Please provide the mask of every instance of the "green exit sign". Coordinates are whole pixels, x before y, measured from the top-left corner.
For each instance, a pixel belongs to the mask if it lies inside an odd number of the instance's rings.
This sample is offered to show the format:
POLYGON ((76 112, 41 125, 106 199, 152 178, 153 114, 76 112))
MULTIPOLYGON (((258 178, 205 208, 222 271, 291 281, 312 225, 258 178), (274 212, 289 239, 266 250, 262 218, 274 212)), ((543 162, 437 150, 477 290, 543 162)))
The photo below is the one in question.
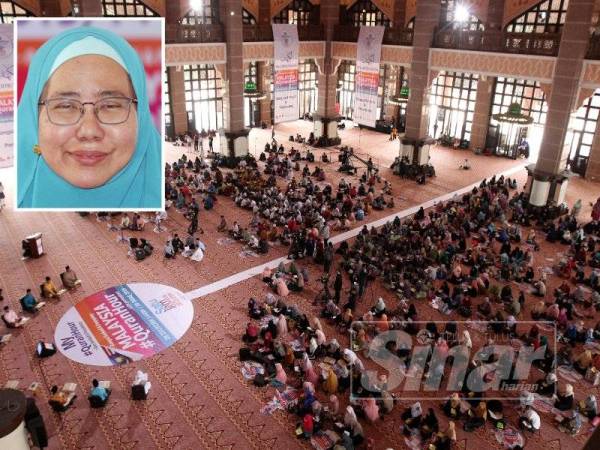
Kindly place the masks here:
POLYGON ((408 97, 409 95, 409 88, 407 87, 402 87, 400 91, 400 96, 404 97, 408 97))
POLYGON ((245 90, 248 91, 255 91, 256 89, 256 83, 252 82, 249 82, 245 83, 245 90))

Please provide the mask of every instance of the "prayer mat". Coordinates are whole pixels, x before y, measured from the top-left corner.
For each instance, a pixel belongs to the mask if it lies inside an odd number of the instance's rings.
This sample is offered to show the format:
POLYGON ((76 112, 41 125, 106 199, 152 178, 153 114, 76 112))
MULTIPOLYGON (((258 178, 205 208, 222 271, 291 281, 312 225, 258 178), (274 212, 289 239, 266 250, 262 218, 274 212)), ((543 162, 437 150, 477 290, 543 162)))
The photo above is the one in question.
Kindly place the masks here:
POLYGON ((264 367, 260 363, 252 361, 245 361, 242 365, 241 370, 243 377, 247 380, 253 380, 257 374, 264 374, 264 367))
POLYGON ((583 376, 574 370, 564 366, 562 366, 557 369, 559 375, 566 380, 572 383, 577 383, 577 382, 582 380, 583 376))
POLYGON ((509 426, 503 430, 496 430, 495 435, 497 442, 509 449, 513 448, 518 445, 522 447, 524 446, 525 441, 522 435, 512 426, 509 426))

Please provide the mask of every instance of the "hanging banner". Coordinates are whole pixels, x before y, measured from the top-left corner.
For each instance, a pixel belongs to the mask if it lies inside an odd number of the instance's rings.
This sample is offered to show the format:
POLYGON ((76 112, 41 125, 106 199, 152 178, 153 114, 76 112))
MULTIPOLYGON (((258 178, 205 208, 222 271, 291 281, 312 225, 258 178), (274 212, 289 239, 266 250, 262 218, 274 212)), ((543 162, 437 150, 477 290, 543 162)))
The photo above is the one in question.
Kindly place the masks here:
POLYGON ((361 26, 359 36, 357 47, 357 53, 354 104, 353 121, 371 127, 375 127, 377 116, 379 77, 379 71, 381 52, 381 47, 384 31, 384 26, 361 26))
POLYGON ((168 286, 150 283, 133 283, 108 288, 86 298, 67 310, 59 322, 55 331, 55 342, 59 350, 70 359, 84 364, 102 366, 122 365, 150 357, 169 347, 182 337, 191 325, 193 318, 193 303, 176 289, 168 286))
POLYGON ((13 132, 14 128, 13 88, 13 26, 12 24, 0 24, 0 168, 13 166, 13 132))
POLYGON ((278 123, 295 120, 299 119, 298 93, 298 68, 299 42, 297 29, 296 25, 288 24, 273 24, 274 50, 274 74, 273 78, 274 104, 274 123, 278 123))

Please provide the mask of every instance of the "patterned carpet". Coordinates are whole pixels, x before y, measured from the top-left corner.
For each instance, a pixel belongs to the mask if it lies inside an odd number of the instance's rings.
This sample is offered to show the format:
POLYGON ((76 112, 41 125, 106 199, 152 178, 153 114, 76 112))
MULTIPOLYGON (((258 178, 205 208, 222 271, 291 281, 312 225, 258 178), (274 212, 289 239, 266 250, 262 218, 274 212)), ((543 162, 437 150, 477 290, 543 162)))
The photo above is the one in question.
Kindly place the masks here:
MULTIPOLYGON (((161 248, 168 233, 155 234, 150 227, 136 236, 151 239, 158 251, 141 263, 128 256, 126 245, 117 242, 117 233, 109 231, 105 222, 99 222, 94 215, 83 217, 73 213, 18 213, 7 207, 0 214, 0 284, 6 303, 19 310, 18 301, 28 287, 36 288, 47 274, 57 280, 65 265, 70 265, 84 282, 81 288, 63 295, 60 301, 49 304, 21 330, 13 331, 13 339, 0 350, 0 387, 8 380, 20 380, 19 388, 25 391, 31 382, 38 381, 42 386, 36 397, 48 430, 51 449, 180 449, 219 448, 240 449, 263 448, 283 449, 308 448, 308 442, 297 440, 293 434, 294 418, 280 410, 271 416, 260 415, 259 410, 273 395, 273 388, 256 388, 243 379, 237 355, 246 321, 246 302, 252 294, 262 299, 267 292, 264 285, 255 277, 194 301, 195 314, 193 324, 185 336, 169 349, 150 359, 121 368, 101 368, 74 363, 59 353, 44 361, 33 357, 35 342, 52 340, 55 326, 65 311, 84 297, 107 287, 128 282, 153 282, 168 285, 187 292, 284 255, 288 249, 276 246, 265 257, 241 256, 241 244, 224 242, 216 231, 220 214, 225 215, 230 225, 234 219, 247 224, 250 215, 236 207, 231 200, 219 198, 214 210, 200 213, 200 223, 206 233, 200 236, 207 246, 206 257, 200 264, 185 260, 164 261, 161 248), (47 404, 50 386, 76 382, 78 396, 73 407, 63 414, 52 412, 47 404), (93 377, 112 381, 113 392, 106 408, 98 410, 90 409, 86 398, 93 377), (33 232, 43 232, 46 255, 39 259, 20 261, 20 240, 33 232), (130 401, 130 384, 138 367, 148 373, 153 386, 147 401, 130 401)), ((395 177, 386 169, 397 152, 397 143, 388 142, 380 135, 362 131, 361 144, 377 157, 383 176, 393 182, 397 211, 410 207, 522 163, 500 158, 479 157, 462 151, 436 149, 431 156, 439 176, 423 186, 395 177), (459 171, 457 167, 467 154, 473 165, 472 171, 459 171)), ((399 429, 398 410, 375 427, 365 425, 366 434, 375 438, 374 448, 406 448, 399 429)), ((548 449, 579 448, 586 437, 568 438, 547 424, 543 434, 529 438, 528 447, 548 449)), ((500 448, 489 428, 469 435, 459 430, 458 448, 500 448)), ((600 186, 574 179, 569 189, 568 204, 580 196, 585 199, 582 215, 589 215, 588 203, 600 190, 600 186)), ((317 313, 311 302, 315 292, 316 266, 310 266, 311 280, 303 295, 291 297, 306 312, 317 313)), ((185 235, 186 221, 178 212, 169 212, 168 231, 185 235)), ((14 183, 11 171, 0 170, 10 205, 14 183)), ((269 133, 254 129, 250 141, 262 148, 269 133)), ((367 308, 382 289, 377 283, 358 310, 367 308)), ((327 180, 338 184, 337 164, 327 167, 327 180)), ((277 126, 281 137, 292 133, 295 125, 277 126)), ((179 148, 168 147, 167 153, 169 161, 179 155, 179 148)), ((369 216, 365 223, 389 214, 390 210, 369 216)), ((353 130, 347 130, 347 140, 355 138, 353 130)), ((526 175, 522 170, 518 177, 522 185, 526 175)), ((335 330, 327 329, 327 337, 335 336, 335 330)), ((552 254, 557 249, 544 249, 543 254, 552 254)), ((348 338, 340 336, 340 343, 345 344, 348 338)))

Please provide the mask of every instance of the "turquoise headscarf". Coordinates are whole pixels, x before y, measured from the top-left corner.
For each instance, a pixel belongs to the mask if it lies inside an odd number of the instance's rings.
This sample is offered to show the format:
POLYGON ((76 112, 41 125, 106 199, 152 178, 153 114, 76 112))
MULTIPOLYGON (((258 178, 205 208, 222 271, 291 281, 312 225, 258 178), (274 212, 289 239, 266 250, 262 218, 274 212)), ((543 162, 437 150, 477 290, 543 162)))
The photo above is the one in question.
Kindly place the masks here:
POLYGON ((92 27, 77 27, 58 34, 38 49, 30 64, 26 82, 18 107, 18 162, 17 185, 18 207, 23 208, 43 208, 112 209, 121 208, 138 209, 147 208, 160 209, 162 196, 161 175, 161 149, 160 136, 153 123, 149 108, 146 87, 146 76, 142 62, 136 52, 126 40, 109 31, 92 27), (138 126, 136 147, 130 162, 101 187, 89 189, 75 187, 59 176, 47 165, 43 157, 34 153, 33 148, 38 142, 38 103, 54 62, 64 48, 86 37, 94 37, 104 42, 117 52, 130 76, 137 99, 137 120, 138 126))

